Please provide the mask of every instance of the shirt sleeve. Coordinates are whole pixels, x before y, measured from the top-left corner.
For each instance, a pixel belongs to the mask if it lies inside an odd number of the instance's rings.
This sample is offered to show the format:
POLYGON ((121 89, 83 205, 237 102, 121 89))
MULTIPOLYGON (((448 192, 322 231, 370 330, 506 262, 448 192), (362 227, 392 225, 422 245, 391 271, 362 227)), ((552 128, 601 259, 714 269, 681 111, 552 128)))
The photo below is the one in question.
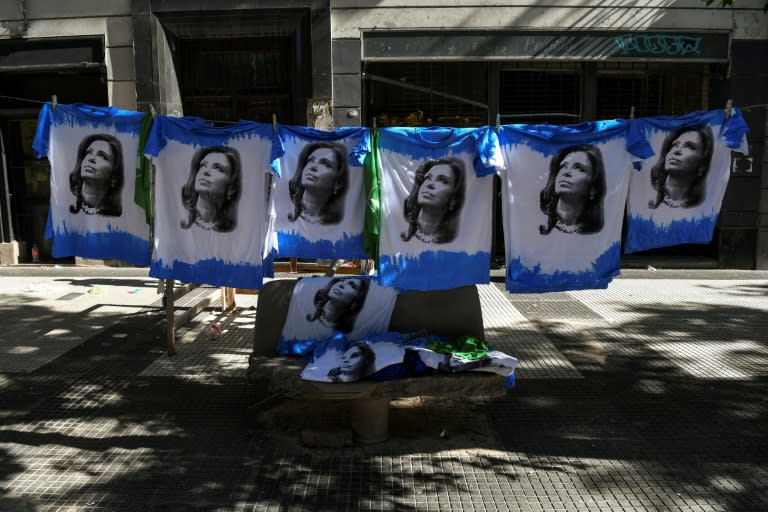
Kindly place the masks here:
POLYGON ((42 108, 39 115, 37 128, 32 146, 35 152, 35 158, 41 158, 47 156, 49 147, 50 131, 50 127, 52 120, 52 116, 50 103, 45 103, 42 108))

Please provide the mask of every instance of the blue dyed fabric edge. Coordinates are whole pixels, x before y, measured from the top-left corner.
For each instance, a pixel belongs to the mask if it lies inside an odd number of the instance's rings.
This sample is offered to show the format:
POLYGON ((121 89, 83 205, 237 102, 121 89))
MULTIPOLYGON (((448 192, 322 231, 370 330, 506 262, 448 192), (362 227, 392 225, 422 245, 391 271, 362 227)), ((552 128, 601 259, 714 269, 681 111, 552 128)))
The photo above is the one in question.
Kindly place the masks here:
POLYGON ((167 263, 162 260, 156 260, 152 261, 149 272, 150 277, 165 279, 174 279, 188 283, 208 284, 214 286, 224 286, 251 289, 261 289, 263 280, 263 266, 244 263, 237 264, 227 263, 221 260, 212 258, 207 260, 202 260, 192 264, 179 261, 174 261, 167 263))
POLYGON ((151 257, 151 248, 148 240, 144 240, 129 233, 116 231, 96 233, 81 233, 69 232, 65 230, 47 231, 48 238, 53 240, 52 251, 52 257, 57 258, 75 256, 93 259, 115 259, 138 266, 149 266, 151 257))
POLYGON ((107 107, 95 106, 82 103, 68 104, 58 104, 54 111, 49 101, 43 105, 39 114, 37 127, 33 143, 36 158, 41 158, 48 155, 51 126, 61 125, 89 127, 96 129, 102 128, 113 128, 119 133, 128 133, 138 136, 141 128, 141 124, 144 114, 139 112, 124 110, 113 107, 107 107))
POLYGON ((358 142, 351 148, 349 155, 349 164, 355 167, 359 167, 363 165, 366 156, 371 150, 371 137, 370 130, 366 127, 344 127, 331 131, 326 131, 308 127, 288 125, 279 125, 280 132, 287 132, 291 135, 309 141, 314 141, 318 140, 327 141, 334 141, 352 138, 359 138, 358 142))
POLYGON ((397 288, 424 291, 455 288, 461 286, 477 284, 488 284, 490 280, 490 252, 480 252, 473 254, 448 252, 444 251, 425 251, 417 257, 399 255, 380 255, 380 263, 379 282, 383 285, 397 288))
POLYGON ((345 234, 341 239, 334 241, 328 240, 310 241, 301 236, 283 232, 277 232, 278 248, 276 257, 280 258, 293 257, 327 259, 367 259, 368 257, 363 248, 363 234, 350 236, 345 234))
POLYGON ((551 274, 543 274, 538 266, 532 268, 524 267, 519 258, 507 263, 505 283, 507 291, 511 293, 536 293, 590 289, 605 289, 614 277, 620 274, 620 243, 616 243, 594 261, 590 271, 576 272, 569 272, 557 271, 551 274))
POLYGON ((706 244, 711 242, 718 215, 713 216, 690 220, 686 219, 674 221, 667 225, 661 226, 648 219, 637 216, 629 216, 627 220, 627 235, 623 253, 628 254, 640 251, 689 243, 706 244))
POLYGON ((587 143, 591 144, 606 143, 617 138, 627 137, 626 147, 634 154, 642 144, 642 140, 634 140, 635 137, 643 137, 639 130, 629 130, 631 122, 621 119, 614 120, 590 121, 574 125, 559 126, 543 124, 536 125, 522 124, 503 125, 499 127, 499 134, 500 144, 504 146, 519 144, 526 145, 545 156, 551 156, 568 146, 587 143), (629 139, 630 134, 633 138, 629 139))

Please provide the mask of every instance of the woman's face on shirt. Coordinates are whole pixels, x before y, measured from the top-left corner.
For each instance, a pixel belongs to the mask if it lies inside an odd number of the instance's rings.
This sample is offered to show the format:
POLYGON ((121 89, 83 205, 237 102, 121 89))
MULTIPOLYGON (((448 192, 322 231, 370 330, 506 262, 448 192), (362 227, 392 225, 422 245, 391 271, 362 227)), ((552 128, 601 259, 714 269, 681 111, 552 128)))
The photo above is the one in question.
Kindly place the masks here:
POLYGON ((587 197, 589 193, 590 187, 593 177, 593 166, 587 154, 582 151, 577 151, 566 155, 561 162, 555 182, 555 193, 561 196, 568 195, 579 197, 587 197))
POLYGON ((422 183, 419 188, 418 197, 418 204, 421 206, 446 207, 450 200, 456 186, 456 179, 449 165, 445 164, 439 164, 431 168, 426 174, 422 183))
POLYGON ((341 279, 332 286, 329 292, 329 299, 348 307, 360 293, 362 286, 362 281, 359 279, 349 278, 351 279, 341 279))
POLYGON ((362 349, 356 345, 346 350, 341 358, 340 369, 343 374, 358 374, 361 370, 364 359, 364 354, 362 349))
POLYGON ((200 163, 197 173, 195 183, 195 190, 199 193, 206 193, 223 196, 230 182, 232 174, 232 170, 229 160, 225 154, 217 152, 213 152, 205 156, 200 163))
POLYGON ((672 144, 665 160, 665 167, 668 173, 672 174, 679 173, 696 173, 704 151, 702 138, 698 131, 694 131, 683 132, 672 144))
POLYGON ((302 171, 301 184, 306 188, 332 191, 334 187, 337 176, 338 160, 335 152, 329 148, 318 148, 309 155, 302 171))
POLYGON ((81 163, 80 173, 83 178, 101 181, 106 181, 110 178, 115 162, 115 156, 111 147, 106 141, 100 140, 94 140, 86 149, 84 157, 81 163))

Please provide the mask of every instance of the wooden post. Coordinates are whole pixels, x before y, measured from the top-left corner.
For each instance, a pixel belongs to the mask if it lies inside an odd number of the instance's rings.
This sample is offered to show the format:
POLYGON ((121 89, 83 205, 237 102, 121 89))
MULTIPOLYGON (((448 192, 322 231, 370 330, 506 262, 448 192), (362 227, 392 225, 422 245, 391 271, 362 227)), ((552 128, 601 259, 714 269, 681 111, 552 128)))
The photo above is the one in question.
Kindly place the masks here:
POLYGON ((230 312, 234 310, 236 306, 235 299, 235 289, 230 287, 221 287, 221 309, 222 313, 230 312))
POLYGON ((167 347, 168 355, 171 356, 176 354, 175 341, 175 332, 174 295, 173 291, 174 285, 174 279, 167 279, 165 283, 164 299, 166 312, 166 324, 167 347))

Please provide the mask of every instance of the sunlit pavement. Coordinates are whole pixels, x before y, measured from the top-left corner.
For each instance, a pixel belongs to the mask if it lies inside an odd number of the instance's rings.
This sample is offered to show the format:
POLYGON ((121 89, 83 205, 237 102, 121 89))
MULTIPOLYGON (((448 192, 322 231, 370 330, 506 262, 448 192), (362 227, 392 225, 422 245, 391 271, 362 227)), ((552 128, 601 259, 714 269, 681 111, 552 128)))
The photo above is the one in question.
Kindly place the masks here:
POLYGON ((504 292, 503 272, 495 272, 493 283, 479 287, 487 338, 495 347, 521 359, 517 388, 501 399, 452 401, 424 400, 395 402, 390 421, 391 439, 382 444, 309 449, 299 442, 302 429, 344 429, 343 409, 335 404, 303 404, 250 387, 244 382, 258 296, 237 295, 237 311, 224 315, 215 304, 178 333, 178 354, 168 358, 158 283, 143 270, 100 267, 0 267, 0 510, 670 510, 735 511, 768 510, 768 272, 703 270, 626 270, 605 290, 513 296, 504 292))

